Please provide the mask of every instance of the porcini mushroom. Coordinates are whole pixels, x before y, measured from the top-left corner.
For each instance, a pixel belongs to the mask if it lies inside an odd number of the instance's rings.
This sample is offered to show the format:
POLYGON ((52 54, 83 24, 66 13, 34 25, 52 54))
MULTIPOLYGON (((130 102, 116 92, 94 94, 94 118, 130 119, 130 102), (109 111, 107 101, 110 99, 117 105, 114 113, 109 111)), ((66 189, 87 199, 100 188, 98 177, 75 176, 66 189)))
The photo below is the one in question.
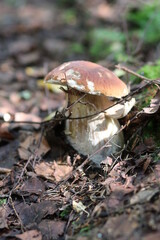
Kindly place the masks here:
POLYGON ((128 113, 135 103, 133 98, 124 104, 118 104, 112 107, 111 106, 115 103, 108 97, 113 97, 119 99, 129 94, 129 90, 125 83, 120 80, 116 75, 106 68, 94 63, 86 61, 70 61, 72 62, 67 62, 54 69, 46 76, 45 81, 48 83, 59 84, 67 87, 68 106, 73 105, 69 109, 72 118, 76 118, 75 120, 71 119, 66 119, 65 130, 67 138, 72 147, 81 154, 86 155, 93 155, 91 158, 94 162, 98 164, 108 156, 119 151, 123 147, 124 143, 123 133, 119 131, 120 125, 117 119, 123 117, 128 113), (105 112, 98 113, 102 110, 107 109, 105 112), (100 152, 97 150, 103 148, 100 152), (97 154, 93 154, 96 150, 97 154), (102 147, 106 144, 106 147, 102 147), (91 117, 84 117, 89 116, 91 117))

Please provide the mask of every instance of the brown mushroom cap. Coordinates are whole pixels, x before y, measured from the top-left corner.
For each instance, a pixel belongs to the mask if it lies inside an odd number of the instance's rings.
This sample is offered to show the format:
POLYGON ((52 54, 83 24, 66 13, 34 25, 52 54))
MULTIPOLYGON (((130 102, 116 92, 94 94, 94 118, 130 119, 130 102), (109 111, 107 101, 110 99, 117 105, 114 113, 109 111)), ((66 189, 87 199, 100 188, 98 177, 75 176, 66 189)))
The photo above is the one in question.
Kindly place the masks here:
POLYGON ((94 63, 87 61, 72 61, 64 63, 55 69, 54 69, 46 76, 45 81, 47 82, 51 82, 51 83, 64 85, 70 87, 79 91, 95 95, 104 95, 106 96, 120 98, 127 95, 129 91, 125 83, 120 80, 116 75, 106 68, 103 67, 95 63, 94 63))

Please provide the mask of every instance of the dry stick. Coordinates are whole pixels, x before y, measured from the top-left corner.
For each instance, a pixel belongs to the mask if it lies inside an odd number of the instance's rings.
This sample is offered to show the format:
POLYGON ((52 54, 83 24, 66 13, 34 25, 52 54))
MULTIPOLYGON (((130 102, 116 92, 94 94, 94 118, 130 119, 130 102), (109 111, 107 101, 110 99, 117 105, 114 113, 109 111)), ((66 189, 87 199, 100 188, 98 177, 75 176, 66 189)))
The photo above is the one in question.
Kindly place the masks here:
MULTIPOLYGON (((44 126, 42 126, 41 131, 41 133, 38 144, 37 145, 37 149, 39 150, 42 140, 44 133, 44 126)), ((37 158, 37 152, 34 157, 33 166, 34 169, 35 165, 37 158)), ((40 160, 40 159, 39 158, 39 160, 40 160)))
POLYGON ((11 195, 10 194, 9 198, 11 205, 16 216, 20 223, 22 233, 23 232, 25 231, 25 228, 24 227, 21 219, 15 208, 15 206, 12 199, 11 195))
POLYGON ((154 80, 147 78, 131 70, 126 67, 119 65, 115 65, 116 68, 123 70, 126 72, 138 77, 139 78, 143 80, 154 81, 154 80))
POLYGON ((28 166, 33 158, 32 154, 27 161, 25 165, 22 170, 21 174, 20 175, 17 182, 16 183, 16 184, 12 190, 13 191, 15 189, 22 179, 23 176, 28 166))

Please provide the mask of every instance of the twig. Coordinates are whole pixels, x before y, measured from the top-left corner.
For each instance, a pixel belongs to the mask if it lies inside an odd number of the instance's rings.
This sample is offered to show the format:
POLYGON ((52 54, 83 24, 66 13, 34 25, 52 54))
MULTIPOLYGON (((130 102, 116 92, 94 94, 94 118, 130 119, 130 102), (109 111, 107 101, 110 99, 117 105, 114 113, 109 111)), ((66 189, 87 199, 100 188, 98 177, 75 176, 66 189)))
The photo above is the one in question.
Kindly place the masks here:
POLYGON ((114 66, 118 69, 124 70, 126 72, 138 77, 139 78, 143 80, 146 80, 151 81, 151 79, 145 77, 131 70, 126 67, 118 65, 116 65, 114 66))
POLYGON ((155 84, 160 85, 160 79, 150 79, 137 73, 132 70, 131 70, 126 67, 118 65, 115 65, 116 68, 123 70, 126 72, 131 74, 145 81, 147 84, 141 87, 140 89, 142 89, 147 86, 150 85, 155 84))
POLYGON ((22 233, 23 231, 24 233, 25 229, 24 227, 21 219, 15 208, 11 195, 10 194, 9 198, 11 205, 16 216, 20 223, 22 233))
POLYGON ((33 158, 32 154, 28 159, 24 167, 23 168, 21 173, 19 177, 17 183, 16 181, 16 186, 14 186, 14 190, 16 187, 20 182, 21 181, 24 174, 28 166, 33 158))

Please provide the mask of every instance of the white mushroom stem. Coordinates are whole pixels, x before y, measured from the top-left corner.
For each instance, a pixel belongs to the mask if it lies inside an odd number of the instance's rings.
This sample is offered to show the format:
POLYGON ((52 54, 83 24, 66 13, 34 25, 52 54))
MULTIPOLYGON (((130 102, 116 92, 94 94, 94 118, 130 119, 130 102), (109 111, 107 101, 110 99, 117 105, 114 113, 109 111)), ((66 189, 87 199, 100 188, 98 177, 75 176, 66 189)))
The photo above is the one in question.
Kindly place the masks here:
POLYGON ((79 103, 72 104, 77 101, 83 94, 75 90, 70 90, 68 96, 68 105, 73 104, 69 110, 73 118, 81 118, 75 120, 69 119, 66 122, 66 126, 65 131, 68 140, 75 150, 84 155, 90 155, 101 148, 106 144, 106 147, 101 151, 94 155, 91 159, 98 164, 103 160, 109 155, 116 152, 120 151, 120 150, 124 143, 123 135, 122 131, 118 133, 120 126, 118 120, 113 118, 109 116, 105 113, 101 113, 96 115, 92 117, 81 119, 84 116, 91 115, 104 109, 114 104, 110 101, 109 101, 107 97, 87 94, 79 103))

